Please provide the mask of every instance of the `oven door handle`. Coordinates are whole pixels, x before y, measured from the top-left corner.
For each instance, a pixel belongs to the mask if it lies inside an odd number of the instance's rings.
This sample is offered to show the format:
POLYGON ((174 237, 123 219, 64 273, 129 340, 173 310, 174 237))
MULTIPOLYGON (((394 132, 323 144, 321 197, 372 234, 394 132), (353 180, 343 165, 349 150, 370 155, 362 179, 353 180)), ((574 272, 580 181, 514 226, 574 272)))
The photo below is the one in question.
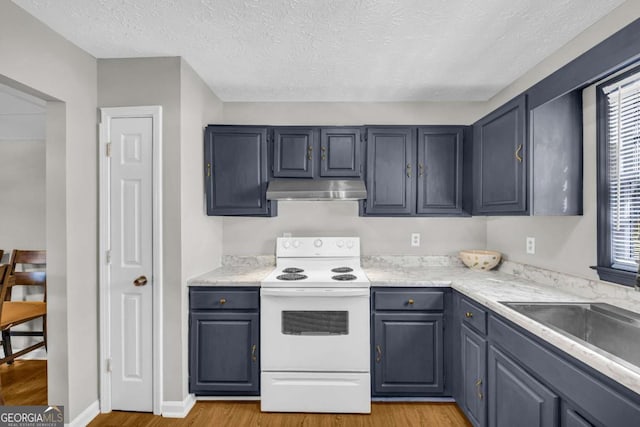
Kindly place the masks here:
POLYGON ((370 292, 368 288, 356 289, 324 288, 320 289, 316 288, 293 288, 289 289, 275 288, 263 288, 261 290, 261 296, 293 297, 329 297, 327 298, 336 297, 368 297, 370 292))

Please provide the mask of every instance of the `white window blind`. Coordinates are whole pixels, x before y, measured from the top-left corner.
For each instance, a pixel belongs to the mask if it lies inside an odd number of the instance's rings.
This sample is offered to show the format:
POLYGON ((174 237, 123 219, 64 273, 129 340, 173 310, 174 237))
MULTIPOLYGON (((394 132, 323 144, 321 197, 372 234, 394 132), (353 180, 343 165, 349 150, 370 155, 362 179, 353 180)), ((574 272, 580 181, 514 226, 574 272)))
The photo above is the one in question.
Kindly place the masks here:
POLYGON ((608 101, 607 128, 608 128, 610 216, 611 232, 611 267, 631 271, 638 271, 638 263, 640 255, 640 73, 604 88, 608 101))

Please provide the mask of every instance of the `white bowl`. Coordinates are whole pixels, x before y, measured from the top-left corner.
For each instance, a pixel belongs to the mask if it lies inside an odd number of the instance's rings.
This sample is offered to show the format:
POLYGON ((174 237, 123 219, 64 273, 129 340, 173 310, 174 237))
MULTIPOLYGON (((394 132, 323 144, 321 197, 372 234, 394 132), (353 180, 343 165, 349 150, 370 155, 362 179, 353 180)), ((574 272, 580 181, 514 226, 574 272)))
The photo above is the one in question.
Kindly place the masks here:
POLYGON ((459 257, 465 265, 471 269, 487 271, 492 269, 498 265, 501 259, 501 253, 496 251, 484 250, 464 250, 459 252, 459 257))

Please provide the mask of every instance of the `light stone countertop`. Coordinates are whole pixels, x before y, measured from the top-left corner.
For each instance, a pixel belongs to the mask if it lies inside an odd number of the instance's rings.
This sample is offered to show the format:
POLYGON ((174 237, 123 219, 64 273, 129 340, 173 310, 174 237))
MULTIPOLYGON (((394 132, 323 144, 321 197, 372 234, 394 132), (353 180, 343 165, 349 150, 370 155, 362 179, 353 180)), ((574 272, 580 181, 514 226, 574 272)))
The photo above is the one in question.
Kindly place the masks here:
MULTIPOLYGON (((561 350, 639 394, 640 390, 640 368, 623 361, 604 356, 575 340, 569 338, 505 306, 500 302, 582 302, 595 301, 588 296, 597 295, 598 302, 607 302, 615 304, 620 295, 613 295, 610 300, 606 298, 607 285, 598 288, 598 292, 586 292, 594 287, 593 281, 585 282, 584 287, 576 277, 567 276, 570 285, 565 290, 555 275, 551 284, 544 284, 528 279, 521 268, 512 275, 499 271, 479 272, 468 269, 455 260, 444 257, 423 258, 413 257, 400 257, 396 259, 380 257, 370 257, 362 260, 363 268, 373 287, 389 286, 396 287, 450 287, 516 324, 561 350)), ((273 257, 264 257, 257 261, 252 257, 242 258, 225 259, 227 264, 215 270, 189 280, 188 286, 260 286, 260 282, 276 267, 273 257)), ((624 308, 640 312, 640 306, 634 300, 624 308)), ((537 279, 557 272, 535 271, 537 279)), ((629 294, 635 299, 634 291, 628 290, 629 294)), ((509 272, 513 272, 513 265, 509 265, 509 272)))

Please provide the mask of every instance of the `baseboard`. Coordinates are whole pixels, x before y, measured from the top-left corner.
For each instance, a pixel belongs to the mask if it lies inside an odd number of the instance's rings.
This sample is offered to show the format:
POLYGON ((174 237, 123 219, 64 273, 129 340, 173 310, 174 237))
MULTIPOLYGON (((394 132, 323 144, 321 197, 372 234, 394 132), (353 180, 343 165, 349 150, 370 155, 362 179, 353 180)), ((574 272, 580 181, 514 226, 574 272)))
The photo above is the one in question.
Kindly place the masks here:
POLYGON ((194 394, 188 394, 183 401, 164 401, 162 404, 162 416, 169 418, 182 418, 186 417, 195 404, 196 400, 194 394))
POLYGON ((84 427, 88 425, 100 412, 100 407, 99 402, 100 401, 96 400, 71 421, 64 426, 75 427, 84 427))
POLYGON ((371 400, 373 402, 421 402, 444 403, 456 403, 455 399, 452 397, 372 397, 371 400))

